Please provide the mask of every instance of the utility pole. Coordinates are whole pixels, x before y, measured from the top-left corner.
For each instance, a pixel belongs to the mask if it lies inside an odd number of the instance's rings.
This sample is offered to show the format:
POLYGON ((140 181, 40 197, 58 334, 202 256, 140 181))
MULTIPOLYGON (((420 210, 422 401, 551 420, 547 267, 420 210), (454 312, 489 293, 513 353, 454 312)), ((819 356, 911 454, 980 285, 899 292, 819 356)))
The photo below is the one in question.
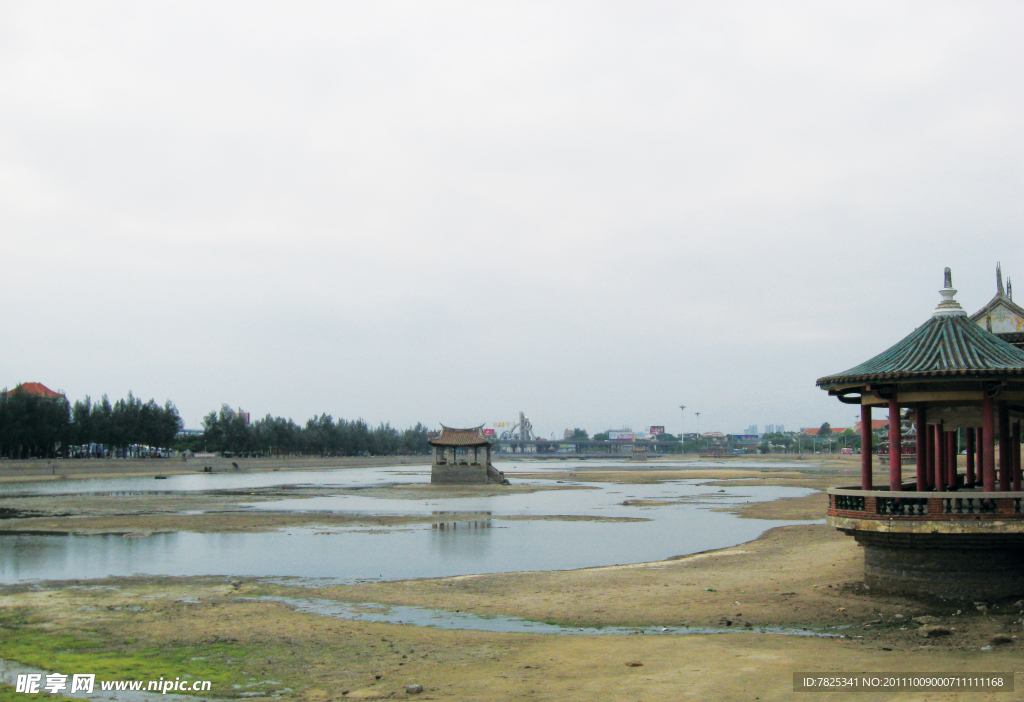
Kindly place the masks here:
POLYGON ((685 405, 679 405, 682 414, 681 421, 681 433, 680 437, 681 447, 681 457, 684 453, 685 431, 685 405))

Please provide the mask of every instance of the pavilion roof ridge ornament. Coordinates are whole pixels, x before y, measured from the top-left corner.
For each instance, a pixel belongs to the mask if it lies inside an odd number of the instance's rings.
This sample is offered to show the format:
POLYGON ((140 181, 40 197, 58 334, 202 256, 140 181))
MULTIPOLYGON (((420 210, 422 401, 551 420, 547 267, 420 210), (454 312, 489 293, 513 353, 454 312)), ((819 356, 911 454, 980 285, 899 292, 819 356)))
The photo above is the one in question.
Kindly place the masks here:
POLYGON ((954 316, 967 316, 966 312, 954 298, 958 291, 952 287, 951 274, 951 269, 947 266, 944 270, 944 286, 939 292, 943 299, 936 308, 933 317, 954 316))

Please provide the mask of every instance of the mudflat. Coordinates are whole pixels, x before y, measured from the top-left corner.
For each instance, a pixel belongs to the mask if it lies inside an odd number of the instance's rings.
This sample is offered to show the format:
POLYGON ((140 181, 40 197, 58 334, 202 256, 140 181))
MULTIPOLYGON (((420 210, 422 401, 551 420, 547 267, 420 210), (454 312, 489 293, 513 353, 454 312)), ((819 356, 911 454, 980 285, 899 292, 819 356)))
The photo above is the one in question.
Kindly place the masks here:
POLYGON ((404 465, 417 466, 430 465, 430 458, 425 456, 371 457, 338 457, 238 458, 204 457, 200 456, 186 460, 182 458, 150 459, 58 459, 0 460, 0 483, 26 481, 129 477, 159 475, 173 475, 200 472, 207 467, 216 472, 249 471, 295 471, 353 467, 399 466, 404 465))
MULTIPOLYGON (((413 697, 406 685, 423 685, 419 699, 468 700, 769 700, 817 698, 820 693, 794 693, 793 672, 975 672, 1020 670, 1023 603, 1012 601, 975 604, 895 597, 867 590, 861 582, 862 556, 855 542, 820 523, 772 528, 758 539, 734 547, 657 562, 566 571, 513 573, 319 587, 290 579, 190 578, 145 577, 12 585, 0 589, 0 657, 70 674, 73 666, 90 665, 114 678, 128 670, 139 678, 187 674, 216 681, 211 697, 319 700, 413 697), (268 596, 422 607, 494 617, 517 617, 575 627, 706 627, 722 633, 683 635, 591 635, 492 633, 347 620, 301 612, 268 596)), ((687 469, 686 464, 649 470, 572 470, 557 478, 574 482, 639 482, 693 478, 730 484, 800 485, 817 489, 856 482, 856 462, 838 460, 804 468, 687 469)), ((825 501, 820 491, 807 497, 730 507, 742 517, 765 519, 822 519, 825 501)), ((829 699, 1020 699, 1020 692, 837 692, 827 693, 829 699)), ((145 514, 104 514, 109 529, 136 529, 145 514)), ((15 529, 28 521, 14 517, 3 522, 15 529)))

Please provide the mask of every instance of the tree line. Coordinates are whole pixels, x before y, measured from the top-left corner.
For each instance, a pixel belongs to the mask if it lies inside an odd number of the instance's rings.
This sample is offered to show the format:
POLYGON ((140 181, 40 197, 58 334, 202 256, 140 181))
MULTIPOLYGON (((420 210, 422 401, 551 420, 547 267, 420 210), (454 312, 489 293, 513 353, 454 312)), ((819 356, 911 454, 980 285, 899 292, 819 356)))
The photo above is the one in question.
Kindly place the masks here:
POLYGON ((145 403, 130 393, 112 404, 105 394, 100 402, 93 403, 89 397, 70 405, 65 397, 49 398, 17 390, 11 393, 0 394, 0 456, 16 459, 37 457, 42 458, 138 453, 140 446, 170 448, 182 426, 178 411, 170 401, 161 406, 151 399, 145 403))
POLYGON ((183 424, 175 405, 168 401, 162 406, 151 399, 145 403, 130 392, 126 398, 111 402, 105 394, 97 403, 89 397, 71 404, 64 398, 49 398, 17 390, 0 395, 0 456, 15 459, 34 458, 125 456, 151 455, 167 450, 209 451, 238 456, 272 456, 295 455, 332 456, 426 454, 430 451, 428 429, 421 423, 400 431, 385 422, 373 428, 363 420, 335 419, 326 413, 310 419, 302 427, 290 419, 271 416, 249 423, 246 416, 226 405, 204 417, 202 434, 182 435, 183 424))
POLYGON ((428 428, 420 423, 400 431, 386 422, 372 428, 363 420, 334 419, 331 415, 324 414, 310 419, 302 427, 290 419, 268 415, 262 419, 249 423, 245 416, 224 404, 218 412, 210 412, 203 420, 203 434, 184 438, 179 446, 196 451, 210 451, 239 456, 272 456, 291 455, 336 456, 414 454, 429 454, 428 428))

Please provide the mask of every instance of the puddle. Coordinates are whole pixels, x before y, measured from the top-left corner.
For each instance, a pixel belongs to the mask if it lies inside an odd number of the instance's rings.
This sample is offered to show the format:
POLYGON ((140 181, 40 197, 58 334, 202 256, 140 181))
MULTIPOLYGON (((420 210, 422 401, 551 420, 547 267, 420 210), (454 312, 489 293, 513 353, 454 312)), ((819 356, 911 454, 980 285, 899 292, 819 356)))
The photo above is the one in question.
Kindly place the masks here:
POLYGON ((283 603, 296 611, 351 620, 428 627, 455 630, 469 630, 496 633, 522 633, 568 635, 682 635, 750 633, 826 637, 835 637, 840 635, 805 629, 774 627, 663 627, 569 627, 513 617, 493 616, 486 617, 468 613, 454 612, 410 606, 394 606, 371 603, 343 603, 329 600, 264 596, 248 599, 283 603))

